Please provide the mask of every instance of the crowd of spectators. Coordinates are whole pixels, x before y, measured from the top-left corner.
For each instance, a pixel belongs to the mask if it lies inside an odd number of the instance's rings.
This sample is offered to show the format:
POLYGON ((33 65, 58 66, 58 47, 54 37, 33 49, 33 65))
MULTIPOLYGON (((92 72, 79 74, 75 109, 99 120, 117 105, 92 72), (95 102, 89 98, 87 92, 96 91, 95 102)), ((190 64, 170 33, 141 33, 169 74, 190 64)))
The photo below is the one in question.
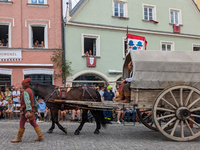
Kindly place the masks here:
MULTIPOLYGON (((0 87, 0 119, 12 119, 13 117, 13 115, 15 112, 18 117, 19 119, 20 114, 20 110, 19 112, 20 106, 20 99, 22 92, 23 94, 23 90, 24 89, 13 86, 11 87, 7 87, 5 91, 2 91, 0 87)), ((38 108, 35 115, 38 122, 47 121, 51 121, 51 113, 46 104, 42 98, 36 97, 36 98, 38 102, 38 108)), ((67 117, 69 121, 76 122, 74 121, 80 122, 81 120, 81 111, 83 111, 79 108, 76 109, 59 111, 58 112, 58 120, 61 121, 67 121, 67 117), (67 116, 68 114, 68 118, 67 116)))
MULTIPOLYGON (((19 118, 20 101, 20 97, 23 92, 23 90, 20 86, 20 88, 13 86, 11 88, 7 87, 5 91, 3 92, 0 87, 0 119, 4 118, 11 119, 13 118, 13 113, 16 113, 19 118)), ((107 119, 110 124, 114 119, 119 125, 124 120, 129 122, 130 121, 135 121, 136 117, 136 112, 134 109, 122 108, 115 108, 111 109, 103 109, 103 111, 105 119, 107 119)), ((119 89, 120 91, 119 85, 116 86, 114 90, 113 91, 113 87, 108 84, 107 85, 106 87, 91 86, 91 88, 96 89, 99 93, 101 95, 102 101, 115 101, 115 100, 119 95, 119 89)), ((72 110, 59 110, 58 113, 58 121, 65 121, 80 122, 81 120, 81 115, 82 111, 80 107, 72 110)), ((38 109, 36 113, 36 117, 37 121, 51 121, 51 113, 43 99, 37 97, 38 105, 38 109)), ((90 112, 88 112, 88 121, 92 122, 94 119, 90 112)))

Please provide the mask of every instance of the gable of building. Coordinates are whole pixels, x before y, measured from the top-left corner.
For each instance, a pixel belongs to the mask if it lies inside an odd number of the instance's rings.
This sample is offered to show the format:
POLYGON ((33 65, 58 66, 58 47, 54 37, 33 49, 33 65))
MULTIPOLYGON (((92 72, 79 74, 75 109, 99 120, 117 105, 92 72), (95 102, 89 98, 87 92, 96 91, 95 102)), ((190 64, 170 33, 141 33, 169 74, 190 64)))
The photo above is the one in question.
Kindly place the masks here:
POLYGON ((170 23, 170 10, 176 10, 180 11, 180 17, 181 33, 185 34, 200 35, 200 31, 196 31, 196 28, 198 28, 200 23, 200 14, 193 0, 175 0, 177 1, 172 0, 164 1, 165 4, 163 4, 163 1, 157 0, 144 0, 140 1, 134 0, 120 0, 122 1, 114 0, 80 0, 79 2, 70 13, 71 18, 69 22, 73 22, 91 25, 98 25, 114 27, 123 27, 123 28, 127 27, 136 29, 153 31, 164 32, 173 32, 173 24, 170 23), (114 2, 118 3, 123 3, 127 5, 125 11, 126 17, 114 17, 114 2), (155 11, 155 16, 154 20, 157 22, 149 21, 144 21, 144 6, 154 7, 155 11))

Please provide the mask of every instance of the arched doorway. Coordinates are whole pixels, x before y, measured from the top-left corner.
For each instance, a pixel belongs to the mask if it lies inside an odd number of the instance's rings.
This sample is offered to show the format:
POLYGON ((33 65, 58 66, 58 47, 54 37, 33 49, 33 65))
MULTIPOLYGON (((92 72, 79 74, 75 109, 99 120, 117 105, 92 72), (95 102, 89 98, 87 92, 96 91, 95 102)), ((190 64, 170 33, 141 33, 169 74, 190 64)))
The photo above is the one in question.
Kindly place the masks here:
POLYGON ((88 74, 81 75, 74 79, 72 83, 72 86, 95 86, 104 87, 106 85, 106 81, 102 78, 99 76, 95 74, 90 74, 92 73, 88 74))

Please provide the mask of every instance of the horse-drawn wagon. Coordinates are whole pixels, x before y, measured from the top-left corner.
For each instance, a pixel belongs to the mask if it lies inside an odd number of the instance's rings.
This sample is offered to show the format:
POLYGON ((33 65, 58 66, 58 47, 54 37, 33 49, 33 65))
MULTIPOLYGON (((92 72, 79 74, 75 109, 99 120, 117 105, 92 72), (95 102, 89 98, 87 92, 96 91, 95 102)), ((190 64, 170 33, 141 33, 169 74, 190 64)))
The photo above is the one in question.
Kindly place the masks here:
POLYGON ((132 61, 133 65, 133 70, 134 74, 131 83, 131 103, 135 104, 137 110, 138 116, 144 125, 151 129, 155 130, 159 130, 162 134, 169 138, 173 140, 182 141, 188 141, 194 139, 200 135, 200 130, 195 128, 191 128, 190 124, 195 124, 198 128, 200 126, 194 118, 200 118, 200 115, 197 115, 197 112, 200 111, 200 62, 199 58, 200 54, 197 52, 181 52, 173 51, 175 52, 152 51, 132 51, 126 58, 124 65, 123 74, 124 78, 127 75, 128 71, 126 67, 129 61, 132 61), (141 114, 145 112, 149 112, 145 118, 142 118, 141 114), (150 117, 152 121, 147 121, 150 117))
POLYGON ((200 62, 199 58, 200 54, 199 52, 190 52, 176 51, 172 52, 156 51, 131 51, 127 56, 124 63, 123 72, 123 77, 126 78, 129 74, 127 66, 130 61, 132 61, 133 67, 133 75, 131 83, 131 103, 103 102, 84 102, 66 101, 67 103, 82 104, 86 105, 90 108, 98 108, 127 107, 131 108, 134 107, 137 111, 138 116, 143 124, 147 127, 153 130, 158 130, 164 135, 169 138, 173 140, 180 141, 188 141, 197 138, 200 134, 200 129, 192 128, 190 124, 194 124, 196 127, 200 127, 200 124, 194 118, 200 118, 200 115, 198 115, 198 111, 200 111, 200 62), (142 116, 143 113, 149 114, 144 118, 142 116))
MULTIPOLYGON (((131 87, 131 99, 130 103, 108 102, 102 102, 88 101, 83 101, 84 93, 89 96, 89 92, 85 92, 84 86, 81 90, 79 87, 80 94, 73 94, 73 90, 69 92, 66 100, 56 100, 57 94, 56 90, 52 86, 48 95, 46 93, 47 103, 51 104, 48 100, 51 97, 55 102, 67 104, 66 107, 77 106, 87 109, 96 110, 104 108, 122 107, 127 108, 135 108, 137 111, 138 117, 145 126, 153 130, 158 130, 165 136, 173 140, 180 141, 188 141, 197 138, 200 134, 200 130, 192 127, 200 127, 200 125, 197 120, 200 116, 197 112, 200 111, 200 60, 199 61, 200 53, 198 52, 191 52, 175 51, 171 52, 159 51, 131 51, 126 57, 123 68, 123 78, 127 77, 129 73, 128 68, 128 63, 132 60, 133 68, 133 75, 130 87, 131 87), (73 100, 74 95, 80 97, 78 101, 73 100), (142 114, 147 114, 147 117, 142 117, 142 114)), ((81 123, 77 133, 77 135, 82 128, 83 124, 81 123)), ((42 91, 35 87, 35 88, 38 94, 42 91)), ((50 129, 51 130, 55 129, 53 125, 50 129)), ((55 104, 51 106, 54 108, 55 104)), ((100 129, 97 125, 98 130, 100 129)))

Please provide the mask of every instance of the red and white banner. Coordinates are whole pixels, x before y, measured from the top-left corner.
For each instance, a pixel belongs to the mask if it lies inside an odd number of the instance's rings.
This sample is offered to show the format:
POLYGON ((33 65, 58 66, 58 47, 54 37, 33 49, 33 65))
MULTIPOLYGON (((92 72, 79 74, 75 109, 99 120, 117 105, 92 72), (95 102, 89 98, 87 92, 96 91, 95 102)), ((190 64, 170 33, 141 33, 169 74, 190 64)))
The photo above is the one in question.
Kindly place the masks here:
POLYGON ((96 57, 87 57, 87 66, 90 67, 96 67, 96 57))
POLYGON ((147 44, 146 38, 145 37, 129 34, 127 34, 127 49, 129 53, 131 50, 146 50, 147 44))

